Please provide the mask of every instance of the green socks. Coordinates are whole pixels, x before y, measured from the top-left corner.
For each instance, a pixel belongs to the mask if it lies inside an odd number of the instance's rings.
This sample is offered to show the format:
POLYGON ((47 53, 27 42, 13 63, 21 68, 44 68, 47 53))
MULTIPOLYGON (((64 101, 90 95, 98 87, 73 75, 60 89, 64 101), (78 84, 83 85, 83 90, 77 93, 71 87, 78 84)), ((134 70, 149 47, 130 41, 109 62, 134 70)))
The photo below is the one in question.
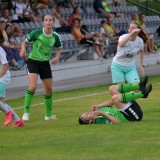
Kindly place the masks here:
POLYGON ((130 102, 135 100, 136 99, 144 97, 144 96, 141 91, 137 92, 133 92, 123 93, 121 95, 121 101, 124 103, 130 102))
POLYGON ((44 95, 44 101, 46 109, 45 111, 45 115, 48 117, 50 117, 52 114, 52 94, 48 95, 44 95))
POLYGON ((29 113, 30 106, 32 102, 33 97, 35 92, 33 91, 27 90, 25 96, 25 100, 24 109, 24 113, 29 113))
POLYGON ((120 93, 124 93, 136 90, 139 90, 140 89, 139 84, 121 84, 120 86, 119 84, 118 90, 120 93))

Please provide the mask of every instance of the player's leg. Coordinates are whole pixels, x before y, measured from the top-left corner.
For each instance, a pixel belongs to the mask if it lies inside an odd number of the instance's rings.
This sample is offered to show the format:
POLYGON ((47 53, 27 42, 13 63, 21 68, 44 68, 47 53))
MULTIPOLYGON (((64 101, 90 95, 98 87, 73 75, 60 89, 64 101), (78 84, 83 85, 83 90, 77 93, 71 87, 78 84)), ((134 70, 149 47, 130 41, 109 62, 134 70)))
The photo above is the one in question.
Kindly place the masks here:
POLYGON ((4 84, 0 82, 0 109, 5 115, 5 121, 4 125, 6 126, 12 122, 12 118, 13 114, 12 111, 5 106, 5 99, 4 101, 5 96, 5 92, 7 85, 4 84))
POLYGON ((20 118, 14 111, 11 106, 9 106, 6 102, 5 105, 11 112, 12 110, 13 116, 12 115, 13 119, 15 122, 12 127, 13 128, 25 126, 25 125, 24 121, 20 119, 20 118))
POLYGON ((117 103, 120 102, 125 103, 133 101, 139 98, 147 98, 152 89, 152 84, 150 84, 142 91, 134 92, 130 92, 118 94, 113 95, 112 98, 113 103, 117 103))
POLYGON ((37 87, 38 76, 39 72, 38 70, 38 66, 36 62, 32 60, 28 60, 27 62, 28 76, 29 86, 25 94, 24 109, 24 113, 22 119, 25 120, 29 120, 29 113, 31 104, 37 87))
POLYGON ((117 109, 122 113, 127 120, 132 121, 138 121, 142 120, 143 116, 143 113, 139 105, 136 101, 132 101, 134 102, 129 102, 126 104, 124 104, 126 105, 122 108, 117 109))
POLYGON ((24 109, 24 113, 22 119, 26 121, 29 120, 29 116, 30 108, 35 92, 37 86, 38 74, 31 73, 28 75, 29 85, 28 89, 25 94, 24 109))
POLYGON ((120 65, 113 62, 112 61, 111 68, 112 82, 114 84, 121 84, 125 83, 125 77, 123 71, 123 66, 120 65))
POLYGON ((44 87, 44 94, 45 92, 44 96, 45 110, 45 120, 56 119, 56 116, 54 115, 52 115, 52 88, 53 84, 52 79, 52 73, 51 68, 49 62, 47 63, 43 63, 43 65, 41 65, 40 76, 41 80, 42 78, 43 89, 44 87))
POLYGON ((148 82, 148 76, 145 76, 144 80, 141 81, 140 84, 134 83, 136 84, 132 83, 134 84, 129 83, 131 84, 125 84, 113 85, 109 87, 109 91, 111 95, 117 94, 120 93, 124 93, 132 91, 141 90, 141 91, 145 90, 147 82, 148 82))

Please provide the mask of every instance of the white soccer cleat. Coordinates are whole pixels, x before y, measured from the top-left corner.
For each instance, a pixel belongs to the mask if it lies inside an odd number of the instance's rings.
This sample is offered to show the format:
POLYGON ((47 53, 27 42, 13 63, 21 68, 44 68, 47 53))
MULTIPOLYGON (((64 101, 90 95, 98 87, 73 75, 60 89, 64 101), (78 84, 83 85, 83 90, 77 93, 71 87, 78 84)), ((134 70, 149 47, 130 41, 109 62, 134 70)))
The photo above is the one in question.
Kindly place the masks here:
POLYGON ((27 121, 29 120, 29 113, 24 113, 22 117, 22 120, 27 121))
POLYGON ((56 120, 57 119, 56 115, 52 115, 49 117, 45 116, 44 120, 56 120))

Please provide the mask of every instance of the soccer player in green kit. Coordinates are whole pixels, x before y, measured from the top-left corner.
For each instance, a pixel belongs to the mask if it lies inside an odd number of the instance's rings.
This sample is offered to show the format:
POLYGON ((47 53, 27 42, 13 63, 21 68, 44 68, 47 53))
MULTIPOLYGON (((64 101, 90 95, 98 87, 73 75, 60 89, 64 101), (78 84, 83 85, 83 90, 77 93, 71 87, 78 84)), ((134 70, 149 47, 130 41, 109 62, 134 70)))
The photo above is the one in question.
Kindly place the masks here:
POLYGON ((39 75, 43 85, 44 91, 45 114, 45 120, 56 119, 56 115, 52 115, 52 73, 49 61, 51 61, 52 64, 56 64, 58 61, 62 51, 62 44, 59 35, 55 32, 53 30, 54 24, 54 20, 52 16, 50 15, 45 15, 43 20, 44 24, 44 28, 40 29, 37 29, 28 34, 27 38, 26 39, 22 44, 22 48, 20 54, 21 58, 26 56, 26 48, 28 43, 31 42, 33 43, 33 47, 31 52, 29 54, 27 61, 27 68, 28 72, 29 86, 27 91, 26 92, 25 96, 24 109, 24 113, 22 119, 25 120, 29 120, 29 113, 32 100, 36 90, 37 85, 38 75, 39 75), (51 59, 53 47, 55 47, 56 51, 56 55, 55 57, 51 59))
POLYGON ((140 121, 143 117, 143 113, 139 105, 135 100, 135 99, 142 98, 147 98, 152 89, 152 84, 149 84, 146 86, 148 79, 147 75, 140 84, 127 84, 113 85, 109 87, 109 91, 112 96, 112 99, 100 104, 92 106, 92 110, 90 112, 86 112, 82 114, 79 118, 79 123, 82 124, 89 124, 93 123, 96 124, 121 123, 132 121, 140 121), (114 105, 117 107, 112 107, 114 105))

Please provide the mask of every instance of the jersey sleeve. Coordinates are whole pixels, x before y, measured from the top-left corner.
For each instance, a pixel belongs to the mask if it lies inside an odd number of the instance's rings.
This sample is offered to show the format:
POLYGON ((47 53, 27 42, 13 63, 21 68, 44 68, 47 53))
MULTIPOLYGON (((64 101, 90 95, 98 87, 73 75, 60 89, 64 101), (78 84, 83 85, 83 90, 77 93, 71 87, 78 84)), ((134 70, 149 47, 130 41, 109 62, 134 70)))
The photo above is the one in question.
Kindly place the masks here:
POLYGON ((26 39, 27 42, 32 42, 36 40, 38 36, 42 31, 40 30, 33 30, 33 31, 29 33, 26 39))
POLYGON ((62 43, 60 37, 57 33, 54 32, 54 33, 56 36, 56 40, 54 46, 56 48, 62 48, 62 43))
POLYGON ((6 64, 8 64, 8 62, 6 58, 6 54, 2 47, 0 47, 0 60, 3 65, 6 64))
POLYGON ((126 37, 126 34, 125 34, 121 36, 120 36, 118 41, 120 42, 121 41, 126 37))

